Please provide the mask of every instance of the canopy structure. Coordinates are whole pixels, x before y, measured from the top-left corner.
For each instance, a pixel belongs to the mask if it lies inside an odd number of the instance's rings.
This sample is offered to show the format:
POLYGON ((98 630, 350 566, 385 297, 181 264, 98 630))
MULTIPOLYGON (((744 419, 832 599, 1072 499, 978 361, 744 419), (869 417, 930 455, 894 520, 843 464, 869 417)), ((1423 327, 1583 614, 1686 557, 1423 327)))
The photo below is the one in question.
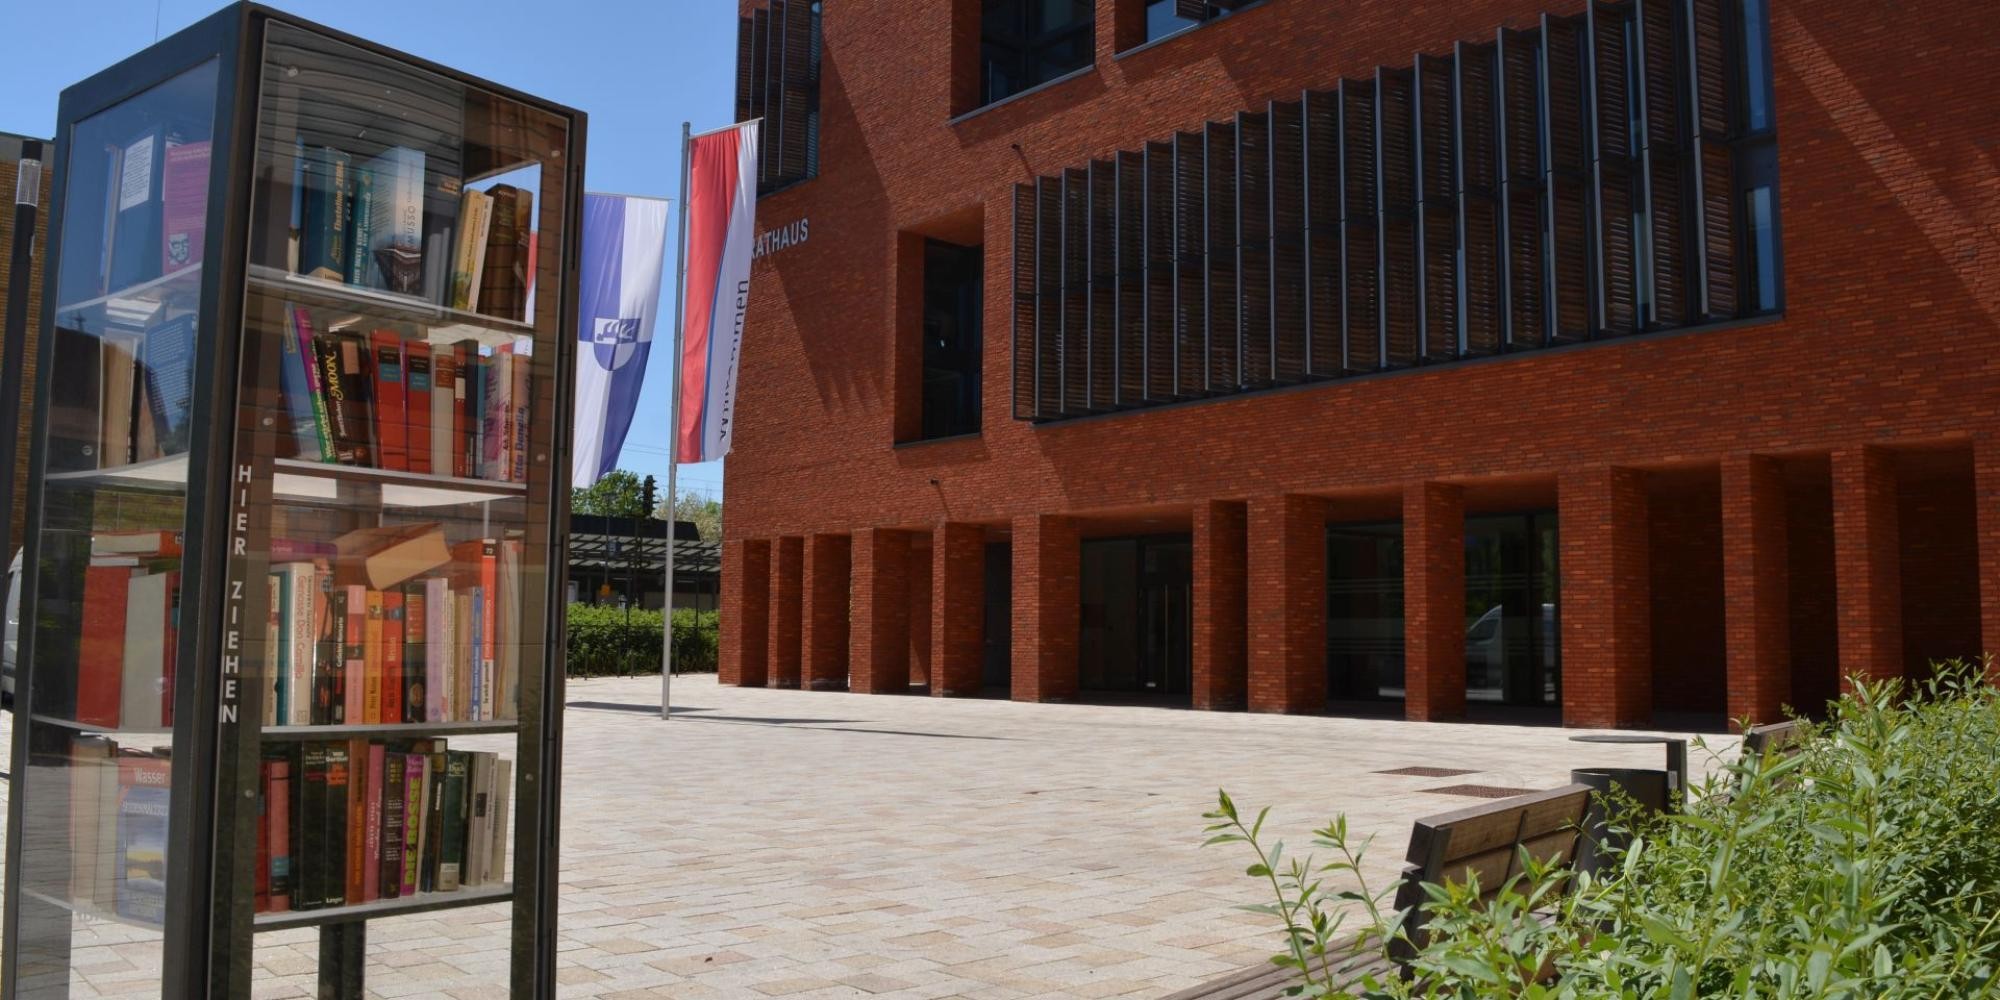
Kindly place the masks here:
MULTIPOLYGON (((661 572, 666 556, 668 522, 661 519, 572 514, 567 543, 572 600, 588 603, 616 603, 622 598, 636 596, 639 607, 660 607, 661 572)), ((674 521, 677 606, 713 610, 719 592, 720 542, 702 540, 694 522, 674 521)))

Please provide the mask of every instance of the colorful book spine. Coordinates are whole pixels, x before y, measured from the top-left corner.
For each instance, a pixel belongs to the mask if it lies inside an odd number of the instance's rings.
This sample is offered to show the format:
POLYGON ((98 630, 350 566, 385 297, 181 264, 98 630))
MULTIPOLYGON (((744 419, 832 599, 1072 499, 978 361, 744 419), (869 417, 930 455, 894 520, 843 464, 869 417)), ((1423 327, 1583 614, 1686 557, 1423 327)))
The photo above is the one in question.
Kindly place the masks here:
POLYGON ((369 359, 366 344, 358 337, 342 334, 329 334, 314 339, 314 351, 320 366, 322 393, 336 447, 336 460, 343 465, 369 466, 373 460, 374 452, 370 415, 372 390, 368 376, 369 359))
POLYGON ((325 799, 326 803, 325 830, 328 871, 324 875, 325 894, 322 904, 329 907, 345 906, 347 883, 345 875, 346 846, 349 824, 348 816, 352 765, 349 746, 344 742, 337 741, 326 744, 325 753, 327 762, 325 799))
POLYGON ((400 589, 383 592, 382 676, 381 709, 382 722, 387 724, 404 722, 403 709, 405 699, 403 670, 406 616, 405 595, 400 589))
POLYGON ((316 624, 318 612, 316 601, 319 592, 314 564, 307 562, 294 562, 279 566, 285 598, 286 618, 282 630, 285 634, 287 682, 288 687, 286 725, 298 726, 315 724, 314 711, 317 703, 314 681, 314 662, 317 646, 316 624))
POLYGON ((429 343, 413 339, 404 345, 404 370, 406 385, 405 408, 405 439, 409 472, 423 474, 433 473, 433 457, 432 438, 433 350, 429 343))
POLYGON ((446 706, 447 670, 451 658, 452 638, 451 622, 456 605, 448 581, 438 576, 422 580, 425 591, 424 645, 426 649, 424 664, 425 720, 430 721, 445 721, 449 719, 446 706))
POLYGON ((162 261, 161 274, 170 274, 200 264, 203 257, 211 144, 206 140, 168 144, 162 174, 162 261))
POLYGON ((440 848, 436 884, 438 891, 449 892, 459 890, 466 846, 466 818, 469 754, 462 751, 446 751, 439 835, 440 848))
POLYGON ((306 185, 299 271, 309 276, 337 281, 343 280, 346 267, 351 157, 342 150, 321 146, 308 149, 305 180, 306 185))
POLYGON ((371 792, 367 797, 365 805, 366 815, 364 827, 364 855, 360 878, 363 901, 372 901, 380 897, 380 872, 385 798, 380 792, 386 785, 386 748, 379 743, 370 745, 368 753, 368 787, 371 792))
POLYGON ((374 265, 369 286, 403 294, 422 295, 423 264, 422 255, 425 160, 423 152, 398 145, 364 166, 374 176, 374 204, 368 248, 374 265))
POLYGON ((384 782, 381 793, 383 819, 381 833, 378 895, 382 898, 397 898, 401 893, 407 803, 406 754, 388 753, 384 763, 384 782))
POLYGON ((347 741, 350 770, 344 838, 346 857, 344 868, 344 896, 350 902, 364 901, 366 885, 363 876, 367 853, 366 845, 367 807, 371 789, 377 786, 369 771, 372 750, 370 741, 364 738, 354 738, 347 741))
POLYGON ((361 723, 367 719, 366 656, 367 605, 365 587, 358 585, 345 586, 342 656, 343 661, 345 718, 349 724, 361 723))
POLYGON ((414 580, 403 584, 403 649, 401 659, 402 683, 402 722, 423 722, 429 718, 426 694, 428 674, 427 645, 429 608, 426 581, 414 580))
POLYGON ((323 456, 311 379, 314 367, 309 357, 301 353, 301 343, 297 332, 295 310, 286 307, 283 318, 284 328, 280 336, 280 385, 289 431, 280 457, 296 457, 308 461, 323 461, 323 456))
POLYGON ((117 915, 133 920, 158 926, 164 922, 170 788, 170 761, 161 757, 139 756, 119 760, 115 884, 113 891, 117 915))
POLYGON ((372 425, 379 445, 378 468, 399 471, 409 471, 408 428, 406 409, 407 384, 404 372, 403 341, 394 331, 376 330, 369 335, 369 342, 374 362, 374 412, 372 425))
POLYGON ((334 585, 332 572, 322 571, 318 579, 320 590, 318 597, 323 610, 315 627, 318 635, 315 666, 317 699, 315 709, 321 724, 337 725, 346 723, 346 686, 344 650, 347 593, 345 587, 334 585))
POLYGON ((292 908, 292 863, 291 816, 293 807, 292 786, 292 763, 289 756, 289 748, 284 748, 265 761, 266 771, 264 796, 267 804, 265 816, 268 827, 268 911, 285 912, 292 908))
POLYGON ((405 818, 401 894, 407 896, 416 893, 419 881, 423 795, 427 759, 424 754, 413 753, 405 755, 404 777, 406 786, 404 812, 405 818))
POLYGON ((457 379, 457 351, 451 345, 441 345, 432 350, 431 369, 431 407, 428 427, 431 452, 431 473, 442 476, 462 476, 454 460, 453 436, 455 427, 453 418, 454 402, 458 398, 457 379))
POLYGON ((326 391, 323 381, 325 359, 315 350, 316 337, 310 310, 302 305, 292 305, 287 308, 291 316, 292 332, 298 342, 298 348, 306 373, 306 386, 312 413, 319 460, 328 463, 339 461, 339 454, 330 424, 326 391))
POLYGON ((382 592, 370 589, 366 594, 366 621, 364 643, 365 667, 364 724, 380 724, 385 721, 382 713, 383 673, 384 600, 382 592))
POLYGON ((130 585, 136 567, 116 562, 87 566, 84 583, 83 631, 79 645, 75 719, 79 722, 109 729, 119 727, 123 684, 124 652, 130 585))
POLYGON ((372 239, 375 193, 375 172, 365 166, 352 169, 350 203, 348 253, 342 276, 348 284, 368 285, 372 266, 369 256, 372 239))

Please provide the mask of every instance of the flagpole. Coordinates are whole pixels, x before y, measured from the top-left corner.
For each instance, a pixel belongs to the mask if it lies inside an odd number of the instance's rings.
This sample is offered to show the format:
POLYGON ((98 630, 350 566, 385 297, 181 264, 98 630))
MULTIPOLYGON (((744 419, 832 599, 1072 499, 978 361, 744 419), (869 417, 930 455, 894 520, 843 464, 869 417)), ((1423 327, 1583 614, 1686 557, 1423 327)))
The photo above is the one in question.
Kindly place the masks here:
POLYGON ((676 245, 677 269, 674 305, 672 345, 672 382, 670 410, 670 433, 665 581, 663 605, 662 703, 659 717, 664 721, 671 717, 671 678, 674 659, 673 617, 674 603, 679 418, 682 384, 683 305, 687 264, 688 191, 691 166, 689 154, 691 124, 685 121, 682 128, 679 231, 676 245))

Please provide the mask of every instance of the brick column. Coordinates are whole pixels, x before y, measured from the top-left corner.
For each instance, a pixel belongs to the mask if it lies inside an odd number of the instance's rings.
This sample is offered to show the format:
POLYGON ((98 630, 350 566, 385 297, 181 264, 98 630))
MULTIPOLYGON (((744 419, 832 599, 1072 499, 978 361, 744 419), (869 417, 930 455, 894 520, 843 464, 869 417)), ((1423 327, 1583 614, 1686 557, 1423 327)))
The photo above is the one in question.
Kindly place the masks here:
POLYGON ((1079 685, 1080 582, 1080 539, 1074 520, 1052 515, 1028 515, 1014 519, 1012 551, 1012 602, 1015 630, 1012 646, 1011 696, 1015 701, 1049 702, 1074 700, 1079 685))
POLYGON ((933 547, 916 545, 921 536, 911 534, 907 560, 908 623, 908 656, 910 680, 913 684, 929 685, 932 648, 933 604, 933 547))
POLYGON ((848 647, 850 626, 849 585, 850 581, 851 541, 846 534, 815 534, 805 539, 803 574, 802 648, 804 687, 814 690, 846 690, 849 683, 848 647))
POLYGON ((1652 702, 1648 506, 1644 473, 1631 469, 1600 467, 1561 474, 1558 484, 1560 552, 1563 719, 1566 725, 1585 727, 1639 726, 1650 721, 1652 702))
POLYGON ((1732 721, 1748 717, 1753 725, 1778 721, 1792 694, 1787 504, 1783 471, 1777 459, 1756 455, 1734 455, 1722 461, 1721 480, 1727 680, 1727 712, 1732 721))
POLYGON ((1891 454, 1878 448, 1859 446, 1834 452, 1831 459, 1835 543, 1835 573, 1839 662, 1844 690, 1850 678, 1880 679, 1904 675, 1901 610, 1901 577, 1897 489, 1891 454))
POLYGON ((802 602, 803 538, 796 536, 777 538, 771 544, 770 572, 769 659, 769 686, 776 688, 800 688, 802 669, 802 602))
POLYGON ((932 651, 929 678, 930 694, 944 697, 977 695, 981 689, 982 658, 985 530, 981 525, 947 522, 937 526, 932 547, 932 651))
POLYGON ((1323 712, 1326 698, 1325 604, 1326 600, 1326 502, 1320 498, 1296 495, 1254 498, 1247 504, 1248 631, 1247 682, 1249 711, 1301 714, 1323 712))
POLYGON ((1406 718, 1420 722, 1463 719, 1466 705, 1466 600, 1463 489, 1449 484, 1426 482, 1407 485, 1403 497, 1406 718))
POLYGON ((763 687, 767 681, 770 545, 764 540, 735 539, 725 541, 722 547, 719 672, 719 683, 751 687, 763 687))
POLYGON ((1197 504, 1193 511, 1192 706, 1205 710, 1243 710, 1247 704, 1246 637, 1247 628, 1246 505, 1239 501, 1211 501, 1197 504))
POLYGON ((1973 455, 1976 522, 1980 592, 1982 651, 1989 656, 1988 675, 1990 681, 2000 685, 2000 438, 1986 437, 1975 440, 1973 455))
POLYGON ((851 690, 860 693, 907 693, 910 679, 909 640, 910 625, 908 583, 909 536, 904 532, 880 529, 864 529, 854 532, 851 551, 852 620, 848 656, 851 690))

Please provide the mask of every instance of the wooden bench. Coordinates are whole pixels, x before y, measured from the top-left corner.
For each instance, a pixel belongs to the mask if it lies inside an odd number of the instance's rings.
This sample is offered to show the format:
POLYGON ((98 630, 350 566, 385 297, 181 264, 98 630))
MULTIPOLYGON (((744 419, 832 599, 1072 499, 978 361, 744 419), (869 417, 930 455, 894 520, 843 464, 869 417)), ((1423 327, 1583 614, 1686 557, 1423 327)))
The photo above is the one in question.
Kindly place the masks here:
MULTIPOLYGON (((1526 794, 1419 819, 1414 824, 1394 907, 1411 912, 1404 925, 1411 942, 1422 945, 1424 884, 1469 883, 1475 876, 1484 900, 1492 900, 1522 869, 1523 853, 1541 862, 1567 866, 1574 861, 1591 792, 1587 786, 1577 784, 1526 794)), ((1298 970, 1264 963, 1171 995, 1165 1000, 1276 1000, 1304 978, 1298 970)), ((1357 983, 1363 976, 1392 974, 1397 962, 1377 948, 1371 955, 1350 961, 1338 975, 1344 983, 1357 983)), ((1335 946, 1335 965, 1345 961, 1357 938, 1335 946)))
POLYGON ((1800 719, 1754 727, 1746 731, 1743 742, 1743 751, 1746 756, 1761 757, 1772 752, 1788 758, 1802 751, 1812 735, 1812 725, 1800 719))

